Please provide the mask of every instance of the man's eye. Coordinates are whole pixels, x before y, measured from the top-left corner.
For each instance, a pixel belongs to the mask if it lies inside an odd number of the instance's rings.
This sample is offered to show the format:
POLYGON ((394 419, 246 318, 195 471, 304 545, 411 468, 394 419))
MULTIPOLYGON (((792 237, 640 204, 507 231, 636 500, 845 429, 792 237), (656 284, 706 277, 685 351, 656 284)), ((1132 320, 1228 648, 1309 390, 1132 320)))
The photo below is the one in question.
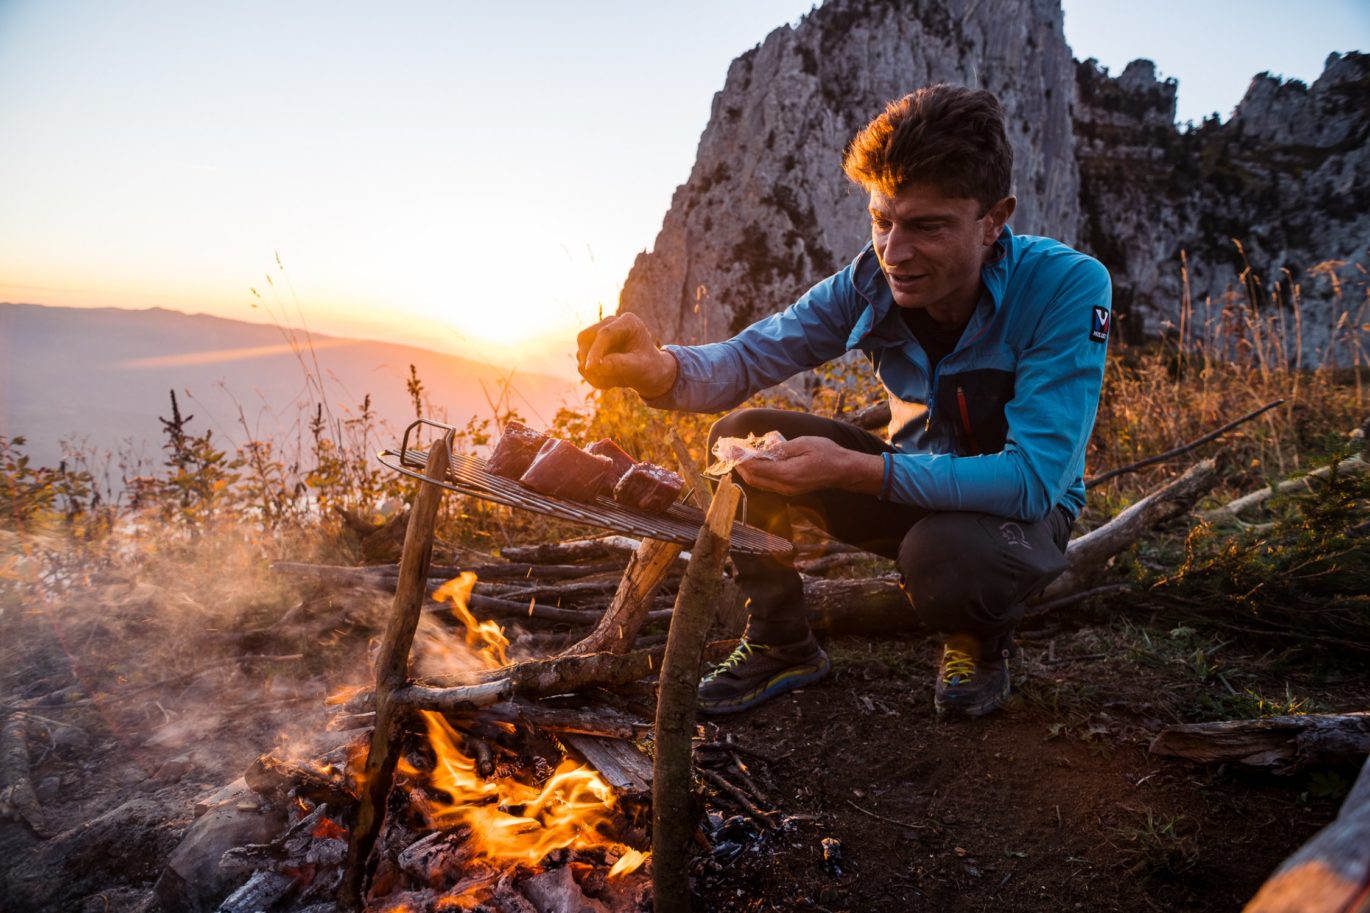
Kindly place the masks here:
POLYGON ((873 227, 878 230, 883 232, 889 230, 891 226, 891 222, 889 220, 876 217, 872 217, 871 222, 873 227))

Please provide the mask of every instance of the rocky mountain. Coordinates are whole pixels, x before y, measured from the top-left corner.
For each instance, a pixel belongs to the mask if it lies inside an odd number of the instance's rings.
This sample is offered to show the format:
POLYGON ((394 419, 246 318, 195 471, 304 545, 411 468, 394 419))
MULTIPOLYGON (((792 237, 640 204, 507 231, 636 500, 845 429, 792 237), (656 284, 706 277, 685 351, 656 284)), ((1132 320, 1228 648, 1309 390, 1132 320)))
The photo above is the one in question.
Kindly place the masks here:
POLYGON ((132 461, 161 463, 162 429, 157 417, 170 415, 169 389, 176 389, 183 414, 195 414, 190 431, 213 430, 214 440, 231 449, 252 436, 275 441, 278 452, 290 453, 307 435, 307 423, 322 395, 337 423, 357 418, 366 397, 383 440, 372 439, 379 451, 412 419, 414 408, 405 384, 414 365, 433 413, 457 425, 491 416, 487 393, 498 399, 509 378, 509 403, 530 422, 547 425, 562 404, 575 404, 576 388, 569 380, 531 373, 513 375, 485 364, 413 347, 314 334, 308 342, 300 333, 271 326, 153 308, 145 310, 65 308, 0 303, 0 436, 27 438, 25 450, 37 465, 57 466, 64 440, 75 450, 122 454, 132 461))
POLYGON ((1080 174, 1083 246, 1109 266, 1114 276, 1115 302, 1130 338, 1139 339, 1179 324, 1182 302, 1190 302, 1188 337, 1208 331, 1210 345, 1222 345, 1222 323, 1243 307, 1284 322, 1290 342, 1286 356, 1294 358, 1293 337, 1302 336, 1305 361, 1354 361, 1349 342, 1365 319, 1367 250, 1370 235, 1370 56, 1356 52, 1328 56, 1323 74, 1310 86, 1259 73, 1226 124, 1211 118, 1194 129, 1179 130, 1174 123, 1176 83, 1158 81, 1150 61, 1134 61, 1115 79, 1091 60, 1078 64, 1074 125, 1080 174), (1348 320, 1333 333, 1344 312, 1348 320))
POLYGON ((1370 67, 1364 54, 1334 55, 1313 87, 1258 75, 1232 119, 1182 130, 1174 123, 1176 83, 1157 81, 1153 64, 1138 60, 1115 78, 1093 61, 1075 62, 1066 43, 1058 0, 831 0, 793 27, 783 26, 734 62, 715 101, 689 180, 678 188, 652 251, 640 254, 624 284, 619 311, 643 314, 663 341, 688 343, 721 339, 788 303, 812 284, 847 262, 869 238, 864 199, 839 169, 842 151, 856 131, 888 102, 921 85, 943 80, 989 88, 1003 101, 1015 155, 1016 231, 1057 236, 1099 257, 1114 273, 1120 328, 1134 340, 1178 322, 1182 299, 1194 302, 1189 323, 1217 320, 1231 301, 1254 299, 1259 308, 1291 308, 1298 284, 1305 351, 1343 360, 1350 350, 1327 348, 1335 315, 1364 301, 1364 281, 1356 266, 1366 260, 1370 67), (1187 259, 1187 288, 1181 274, 1181 251, 1187 259))
POLYGON ((691 342, 721 339, 781 306, 855 255, 869 234, 865 197, 847 182, 840 169, 842 152, 854 133, 889 101, 920 85, 942 80, 981 85, 996 92, 1005 106, 1015 157, 1015 184, 1024 190, 1014 225, 1027 232, 1057 232, 1078 225, 1079 186, 1070 113, 1075 67, 1064 39, 1062 11, 1054 0, 917 0, 834 0, 811 13, 796 27, 782 26, 730 66, 724 89, 716 96, 689 180, 677 189, 652 252, 639 255, 624 285, 619 310, 644 313, 664 341, 691 342))

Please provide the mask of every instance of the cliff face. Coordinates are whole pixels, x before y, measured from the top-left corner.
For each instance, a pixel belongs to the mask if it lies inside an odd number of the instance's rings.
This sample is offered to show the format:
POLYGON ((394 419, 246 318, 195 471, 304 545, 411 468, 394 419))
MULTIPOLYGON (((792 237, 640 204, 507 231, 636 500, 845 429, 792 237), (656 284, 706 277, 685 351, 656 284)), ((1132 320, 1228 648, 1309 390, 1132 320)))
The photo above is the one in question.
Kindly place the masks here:
POLYGON ((887 0, 835 0, 808 15, 797 28, 781 27, 731 65, 723 91, 717 94, 689 181, 677 189, 652 252, 639 255, 624 285, 619 310, 641 313, 664 341, 690 343, 723 339, 760 317, 786 306, 808 287, 848 262, 869 239, 866 197, 841 173, 841 153, 856 131, 888 102, 922 85, 945 80, 994 90, 1005 107, 1015 155, 1015 180, 1020 202, 1015 228, 1075 240, 1079 191, 1070 110, 1075 68, 1064 40, 1060 7, 1050 0, 928 0, 910 3, 887 0))
POLYGON ((1081 179, 1082 245, 1112 270, 1121 329, 1135 340, 1177 324, 1185 292, 1180 257, 1185 254, 1195 324, 1215 326, 1225 305, 1255 303, 1258 313, 1287 320, 1289 343, 1286 354, 1293 359, 1294 286, 1298 286, 1304 361, 1353 359, 1345 339, 1334 343, 1332 327, 1344 310, 1354 314, 1365 299, 1365 273, 1370 226, 1370 56, 1354 53, 1329 56, 1323 75, 1311 86, 1258 74, 1227 124, 1212 120, 1183 133, 1173 126, 1174 82, 1157 82, 1151 63, 1136 61, 1114 79, 1090 60, 1078 65, 1074 126, 1081 179))
POLYGON ((1231 120, 1181 132, 1174 124, 1176 84, 1158 81, 1151 63, 1137 60, 1114 78, 1092 61, 1075 63, 1065 42, 1058 0, 832 0, 792 28, 783 26, 733 63, 713 106, 689 180, 677 189, 652 251, 640 254, 624 284, 619 310, 641 313, 663 341, 692 343, 722 339, 794 300, 804 290, 846 263, 869 238, 864 196, 840 172, 841 153, 854 134, 888 102, 920 86, 943 81, 988 88, 1002 99, 1015 154, 1016 232, 1048 234, 1095 254, 1113 271, 1120 330, 1134 340, 1178 322, 1182 298, 1181 251, 1185 252, 1196 322, 1212 319, 1236 296, 1287 309, 1296 283, 1303 299, 1304 351, 1345 361, 1350 350, 1326 348, 1334 314, 1365 300, 1363 266, 1370 237, 1370 58, 1358 53, 1330 57, 1324 74, 1311 87, 1258 75, 1231 120))

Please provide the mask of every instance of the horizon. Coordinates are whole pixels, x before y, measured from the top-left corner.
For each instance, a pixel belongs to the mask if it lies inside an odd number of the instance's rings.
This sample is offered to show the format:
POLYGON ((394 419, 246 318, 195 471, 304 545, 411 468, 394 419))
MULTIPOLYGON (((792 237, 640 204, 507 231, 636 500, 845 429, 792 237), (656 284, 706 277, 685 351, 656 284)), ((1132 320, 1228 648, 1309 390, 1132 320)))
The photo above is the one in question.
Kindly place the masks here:
MULTIPOLYGON (((0 298, 55 307, 165 309, 422 348, 500 366, 532 363, 542 372, 573 379, 575 330, 617 310, 619 293, 637 252, 651 250, 675 188, 688 178, 711 103, 733 59, 809 12, 813 4, 788 0, 642 13, 619 3, 602 3, 588 14, 546 4, 518 13, 414 2, 384 17, 361 5, 238 6, 229 11, 146 0, 114 7, 92 2, 42 3, 33 0, 0 6, 0 116, 13 138, 0 153, 0 193, 10 203, 0 229, 0 298), (549 156, 536 143, 549 135, 555 143, 549 156)), ((1276 3, 1161 4, 1122 31, 1111 5, 1071 0, 1063 4, 1066 38, 1075 59, 1096 58, 1115 75, 1137 56, 1154 60, 1160 77, 1179 79, 1177 123, 1230 112, 1252 77, 1263 70, 1311 83, 1328 53, 1361 48, 1370 32, 1370 8, 1341 0, 1294 11, 1276 3), (1221 36, 1199 56, 1189 35, 1221 36), (1274 26, 1283 37, 1275 46, 1257 39, 1274 26)))

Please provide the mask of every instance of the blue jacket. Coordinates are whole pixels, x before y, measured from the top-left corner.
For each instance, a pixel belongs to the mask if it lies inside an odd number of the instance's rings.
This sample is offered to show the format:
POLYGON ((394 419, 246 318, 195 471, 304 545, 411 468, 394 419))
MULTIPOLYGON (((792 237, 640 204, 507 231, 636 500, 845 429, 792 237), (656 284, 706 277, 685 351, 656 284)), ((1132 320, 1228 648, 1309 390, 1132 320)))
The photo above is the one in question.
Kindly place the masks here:
POLYGON ((728 341, 696 346, 666 346, 680 364, 675 387, 649 406, 710 413, 734 408, 754 393, 859 348, 888 391, 892 414, 890 441, 898 452, 888 461, 884 498, 933 510, 977 511, 1029 522, 1044 518, 1059 503, 1076 517, 1084 503, 1083 466, 1101 390, 1111 311, 1111 283, 1106 269, 1093 259, 1049 238, 1014 234, 1005 227, 981 276, 985 290, 956 347, 931 372, 928 358, 899 313, 870 244, 848 266, 812 288, 788 309, 758 321, 728 341))

